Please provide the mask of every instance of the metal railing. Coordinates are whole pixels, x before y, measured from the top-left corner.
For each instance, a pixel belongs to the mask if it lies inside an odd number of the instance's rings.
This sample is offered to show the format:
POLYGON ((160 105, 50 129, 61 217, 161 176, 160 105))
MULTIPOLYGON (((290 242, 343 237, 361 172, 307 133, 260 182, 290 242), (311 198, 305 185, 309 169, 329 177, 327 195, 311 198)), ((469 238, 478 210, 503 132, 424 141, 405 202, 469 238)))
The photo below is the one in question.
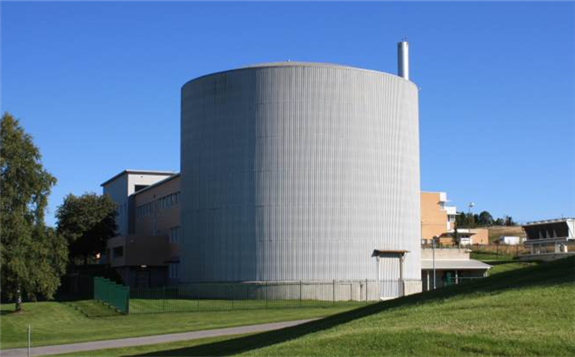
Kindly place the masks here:
POLYGON ((381 297, 394 298, 403 295, 403 282, 398 280, 382 282, 366 280, 362 281, 299 282, 260 282, 238 283, 207 283, 187 284, 171 287, 147 288, 131 288, 130 293, 130 313, 187 312, 216 311, 256 309, 269 309, 311 307, 327 307, 337 305, 363 305, 380 300, 381 297))

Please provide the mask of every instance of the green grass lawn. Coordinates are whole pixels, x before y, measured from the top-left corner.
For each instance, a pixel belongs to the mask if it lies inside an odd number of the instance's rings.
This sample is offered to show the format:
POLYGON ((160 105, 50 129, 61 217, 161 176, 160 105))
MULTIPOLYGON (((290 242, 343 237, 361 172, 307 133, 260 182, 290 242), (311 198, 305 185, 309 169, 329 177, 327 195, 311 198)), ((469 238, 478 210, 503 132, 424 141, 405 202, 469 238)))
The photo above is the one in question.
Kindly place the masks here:
POLYGON ((482 261, 488 263, 492 261, 512 261, 514 257, 512 255, 498 254, 489 252, 473 251, 470 254, 470 259, 474 259, 482 261))
MULTIPOLYGON (((107 349, 92 351, 81 352, 81 356, 86 357, 100 357, 123 356, 134 356, 146 354, 153 354, 156 352, 165 353, 167 348, 176 350, 186 348, 195 347, 208 344, 217 343, 232 339, 251 336, 255 334, 245 334, 243 335, 239 335, 215 337, 206 338, 187 341, 183 341, 163 344, 138 346, 112 349, 107 349)), ((54 357, 73 356, 78 356, 78 353, 69 353, 65 354, 53 355, 54 357)))
MULTIPOLYGON (((130 314, 134 314, 156 312, 203 312, 233 310, 253 310, 272 309, 295 308, 307 308, 330 307, 334 306, 333 301, 301 300, 296 299, 292 300, 199 300, 177 299, 130 299, 130 314)), ((350 308, 362 306, 366 304, 365 302, 337 302, 336 305, 340 307, 349 306, 350 308)))
POLYGON ((70 303, 48 302, 25 303, 23 312, 17 314, 13 312, 14 304, 1 304, 0 345, 2 349, 21 347, 26 347, 26 333, 28 324, 32 325, 32 346, 37 346, 150 335, 210 329, 320 317, 349 310, 359 305, 355 304, 339 304, 322 307, 309 307, 296 308, 202 312, 157 313, 121 315, 101 303, 92 300, 70 303))
POLYGON ((491 262, 492 267, 489 271, 490 276, 501 273, 533 266, 539 264, 535 262, 528 262, 508 261, 504 261, 502 262, 491 262))
POLYGON ((363 307, 302 325, 280 330, 246 336, 190 341, 159 345, 100 351, 92 355, 120 356, 139 355, 162 356, 218 356, 238 354, 260 356, 481 356, 489 355, 502 356, 575 356, 575 335, 573 331, 575 324, 575 258, 569 258, 561 261, 543 263, 498 273, 488 278, 363 307))

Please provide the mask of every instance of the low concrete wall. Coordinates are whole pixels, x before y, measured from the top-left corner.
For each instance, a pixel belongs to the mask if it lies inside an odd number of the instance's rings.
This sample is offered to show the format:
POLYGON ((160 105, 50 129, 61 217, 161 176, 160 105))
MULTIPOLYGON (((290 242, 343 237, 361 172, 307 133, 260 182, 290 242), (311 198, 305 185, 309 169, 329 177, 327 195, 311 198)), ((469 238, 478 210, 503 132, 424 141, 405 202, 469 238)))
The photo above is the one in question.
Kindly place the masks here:
POLYGON ((269 300, 300 300, 337 301, 378 301, 384 294, 386 298, 395 298, 402 295, 402 284, 405 295, 417 293, 422 291, 422 282, 417 280, 403 282, 395 281, 391 282, 365 281, 307 282, 261 282, 184 284, 178 286, 178 295, 185 298, 198 299, 269 300))

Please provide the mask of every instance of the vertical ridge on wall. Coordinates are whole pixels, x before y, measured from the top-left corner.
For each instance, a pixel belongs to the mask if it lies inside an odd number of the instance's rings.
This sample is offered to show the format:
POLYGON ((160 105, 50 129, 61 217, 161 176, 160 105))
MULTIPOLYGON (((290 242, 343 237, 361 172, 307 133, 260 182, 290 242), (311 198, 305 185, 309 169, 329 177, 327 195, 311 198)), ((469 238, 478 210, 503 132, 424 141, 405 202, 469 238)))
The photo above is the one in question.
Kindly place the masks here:
POLYGON ((334 65, 287 63, 283 65, 254 67, 208 75, 189 82, 182 89, 182 163, 182 223, 184 235, 182 246, 182 280, 188 282, 219 281, 316 281, 377 279, 376 259, 371 256, 374 249, 406 250, 405 279, 420 279, 418 92, 415 84, 394 75, 334 65))

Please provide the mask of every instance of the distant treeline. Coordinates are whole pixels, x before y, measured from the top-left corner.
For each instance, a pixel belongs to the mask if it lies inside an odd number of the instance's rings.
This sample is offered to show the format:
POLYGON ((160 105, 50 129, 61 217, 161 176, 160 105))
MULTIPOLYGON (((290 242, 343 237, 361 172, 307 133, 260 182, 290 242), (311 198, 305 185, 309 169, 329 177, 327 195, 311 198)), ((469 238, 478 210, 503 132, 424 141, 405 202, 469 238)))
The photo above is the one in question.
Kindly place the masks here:
POLYGON ((483 211, 478 214, 458 212, 456 216, 456 221, 457 227, 462 228, 467 228, 484 227, 497 225, 498 226, 516 226, 517 224, 512 217, 507 215, 502 218, 495 218, 487 211, 483 211))

